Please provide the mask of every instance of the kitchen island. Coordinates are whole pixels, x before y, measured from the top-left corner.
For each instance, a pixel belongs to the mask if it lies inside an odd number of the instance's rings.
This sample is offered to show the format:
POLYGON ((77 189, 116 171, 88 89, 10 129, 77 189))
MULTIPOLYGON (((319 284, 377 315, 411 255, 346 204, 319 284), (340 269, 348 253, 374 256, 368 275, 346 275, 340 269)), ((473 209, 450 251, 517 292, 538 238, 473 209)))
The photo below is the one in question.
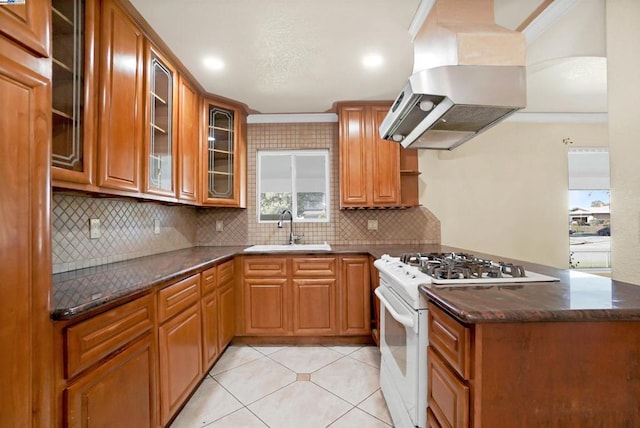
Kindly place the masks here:
POLYGON ((516 427, 640 427, 640 287, 581 272, 555 269, 524 263, 528 270, 560 278, 559 282, 445 287, 422 285, 419 290, 429 302, 428 397, 428 417, 433 426, 516 427))

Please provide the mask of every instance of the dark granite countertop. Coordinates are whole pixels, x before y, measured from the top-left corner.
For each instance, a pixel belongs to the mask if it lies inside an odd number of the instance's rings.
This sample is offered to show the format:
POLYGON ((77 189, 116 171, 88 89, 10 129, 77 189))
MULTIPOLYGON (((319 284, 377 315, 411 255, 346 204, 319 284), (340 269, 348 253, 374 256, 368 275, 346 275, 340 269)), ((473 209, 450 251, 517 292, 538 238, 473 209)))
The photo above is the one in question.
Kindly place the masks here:
POLYGON ((53 275, 53 295, 54 309, 50 317, 55 320, 72 319, 109 303, 122 299, 164 283, 174 282, 229 258, 242 251, 245 247, 194 247, 188 249, 180 250, 93 267, 66 272, 53 275))
MULTIPOLYGON (((53 275, 53 310, 50 317, 55 320, 69 320, 96 310, 105 305, 121 300, 125 300, 138 293, 142 293, 152 287, 177 281, 239 254, 250 254, 243 251, 247 246, 227 246, 223 247, 203 246, 132 259, 53 275)), ((371 246, 332 245, 332 253, 370 253, 371 246)), ((384 250, 394 246, 381 246, 373 255, 383 254, 384 250)), ((277 255, 286 253, 280 252, 252 253, 253 255, 260 254, 277 255)), ((294 252, 300 254, 324 252, 310 252, 294 252)))
POLYGON ((476 253, 476 255, 522 264, 527 270, 559 278, 560 282, 547 282, 512 284, 484 284, 477 286, 447 287, 421 286, 420 290, 423 295, 464 323, 532 322, 609 321, 617 320, 640 321, 640 286, 582 272, 565 269, 556 269, 541 265, 476 253))
MULTIPOLYGON (((487 285, 466 287, 422 288, 420 292, 461 321, 467 323, 494 322, 571 321, 608 320, 640 320, 640 286, 614 281, 607 278, 574 271, 557 269, 535 264, 519 262, 531 271, 561 278, 559 283, 532 283, 513 285, 487 285)), ((248 254, 243 251, 246 246, 229 246, 225 247, 197 247, 57 274, 53 276, 54 309, 50 317, 55 320, 69 320, 98 309, 103 306, 149 290, 153 287, 177 281, 239 254, 248 254)), ((383 245, 332 245, 331 254, 369 254, 378 259, 382 254, 399 255, 405 252, 430 252, 463 251, 456 248, 438 245, 383 245)), ((506 261, 510 259, 472 252, 480 256, 506 261)), ((251 253, 275 255, 286 254, 281 252, 251 253)), ((327 252, 310 252, 321 254, 327 252)))

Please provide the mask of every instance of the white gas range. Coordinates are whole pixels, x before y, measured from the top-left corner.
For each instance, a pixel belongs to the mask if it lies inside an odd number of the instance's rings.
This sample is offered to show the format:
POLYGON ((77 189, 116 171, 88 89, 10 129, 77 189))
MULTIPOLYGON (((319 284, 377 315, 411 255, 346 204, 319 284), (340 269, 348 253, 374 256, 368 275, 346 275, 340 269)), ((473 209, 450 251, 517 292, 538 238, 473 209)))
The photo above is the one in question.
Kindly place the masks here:
POLYGON ((427 300, 419 293, 419 285, 430 287, 479 286, 512 283, 557 281, 557 278, 526 271, 522 266, 483 259, 464 253, 435 253, 423 254, 413 253, 394 257, 384 255, 373 263, 380 273, 380 285, 374 292, 380 300, 380 348, 381 356, 380 385, 396 428, 426 427, 427 389, 427 348, 428 342, 427 315, 427 300))

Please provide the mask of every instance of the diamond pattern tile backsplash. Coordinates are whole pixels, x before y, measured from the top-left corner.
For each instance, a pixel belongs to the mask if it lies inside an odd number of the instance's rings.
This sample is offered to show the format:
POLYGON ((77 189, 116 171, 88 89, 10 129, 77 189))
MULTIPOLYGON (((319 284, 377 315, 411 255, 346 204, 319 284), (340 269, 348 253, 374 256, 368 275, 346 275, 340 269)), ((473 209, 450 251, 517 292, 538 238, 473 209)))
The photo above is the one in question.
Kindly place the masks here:
POLYGON ((53 194, 52 204, 53 218, 53 272, 57 273, 200 245, 215 246, 264 244, 284 244, 288 237, 288 228, 279 229, 272 223, 257 223, 256 198, 256 152, 263 149, 329 149, 331 168, 330 182, 331 200, 330 222, 325 223, 295 223, 296 233, 304 235, 302 243, 358 244, 427 244, 440 242, 440 222, 426 207, 419 207, 403 210, 339 210, 338 123, 293 123, 289 124, 248 124, 247 171, 247 209, 219 208, 202 208, 171 206, 122 198, 92 198, 57 192, 53 194), (89 239, 89 218, 100 218, 102 236, 98 239, 89 239), (378 220, 378 231, 367 230, 368 220, 378 220), (160 234, 153 234, 154 219, 160 221, 160 234))
POLYGON ((195 240, 197 225, 197 216, 196 209, 191 207, 178 207, 118 198, 113 199, 93 198, 54 193, 52 198, 53 238, 52 250, 53 254, 53 272, 57 273, 180 249, 192 247, 195 240), (93 218, 100 220, 101 237, 97 239, 90 239, 89 220, 93 218), (157 218, 159 222, 160 234, 154 234, 154 222, 157 218))

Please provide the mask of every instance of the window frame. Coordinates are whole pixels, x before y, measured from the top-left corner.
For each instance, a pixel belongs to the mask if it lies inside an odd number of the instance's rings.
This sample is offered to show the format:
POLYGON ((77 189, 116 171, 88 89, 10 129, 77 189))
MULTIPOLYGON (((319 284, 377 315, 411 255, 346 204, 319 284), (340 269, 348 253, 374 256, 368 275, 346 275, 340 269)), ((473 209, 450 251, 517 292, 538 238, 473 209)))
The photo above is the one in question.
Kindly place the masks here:
POLYGON ((277 223, 278 219, 270 220, 261 220, 261 206, 260 201, 262 185, 261 180, 261 169, 263 158, 271 156, 281 156, 286 155, 291 156, 291 174, 290 178, 292 187, 291 200, 291 207, 290 209, 294 216, 294 221, 298 223, 329 223, 331 216, 330 159, 330 150, 327 148, 320 148, 316 149, 258 149, 256 155, 256 212, 257 222, 262 224, 277 223), (296 171, 296 164, 295 160, 296 156, 323 156, 325 161, 324 166, 324 175, 326 216, 321 218, 306 218, 297 216, 296 183, 297 178, 296 171))

